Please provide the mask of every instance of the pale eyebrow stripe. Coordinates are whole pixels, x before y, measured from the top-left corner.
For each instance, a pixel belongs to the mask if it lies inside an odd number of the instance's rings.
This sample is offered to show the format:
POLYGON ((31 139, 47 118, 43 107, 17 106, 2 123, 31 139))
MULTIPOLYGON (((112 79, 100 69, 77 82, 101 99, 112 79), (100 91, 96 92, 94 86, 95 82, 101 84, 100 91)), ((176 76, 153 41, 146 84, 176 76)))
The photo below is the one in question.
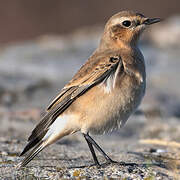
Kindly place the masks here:
POLYGON ((132 18, 131 16, 131 18, 125 17, 120 17, 122 18, 117 18, 112 21, 111 24, 113 25, 121 23, 126 20, 130 20, 131 22, 132 18))

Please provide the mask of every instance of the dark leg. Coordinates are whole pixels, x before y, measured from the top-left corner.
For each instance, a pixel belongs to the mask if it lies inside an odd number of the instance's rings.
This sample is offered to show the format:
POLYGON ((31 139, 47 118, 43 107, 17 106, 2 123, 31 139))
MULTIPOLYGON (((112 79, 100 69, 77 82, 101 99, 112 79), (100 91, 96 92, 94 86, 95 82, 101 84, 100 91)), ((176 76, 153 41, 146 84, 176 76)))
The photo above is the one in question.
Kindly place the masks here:
POLYGON ((100 166, 100 164, 99 163, 96 155, 94 149, 92 145, 88 140, 85 134, 83 134, 86 140, 88 145, 93 157, 95 164, 95 165, 100 166))
MULTIPOLYGON (((104 157, 108 163, 114 163, 116 162, 112 160, 101 148, 88 134, 84 134, 83 132, 83 134, 85 138, 88 143, 88 145, 91 144, 89 147, 93 145, 94 145, 94 146, 104 157)), ((92 154, 94 159, 94 155, 93 154, 95 154, 94 150, 93 148, 93 153, 91 149, 90 147, 91 152, 92 154)), ((95 155, 96 159, 97 161, 97 158, 95 155)), ((95 159, 94 160, 95 162, 95 159)))

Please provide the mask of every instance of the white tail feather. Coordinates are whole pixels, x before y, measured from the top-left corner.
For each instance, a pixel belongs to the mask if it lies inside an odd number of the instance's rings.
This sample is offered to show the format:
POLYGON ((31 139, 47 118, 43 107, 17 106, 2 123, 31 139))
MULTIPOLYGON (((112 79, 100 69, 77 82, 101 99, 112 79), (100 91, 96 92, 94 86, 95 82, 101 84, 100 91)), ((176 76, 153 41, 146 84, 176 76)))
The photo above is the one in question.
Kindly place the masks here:
POLYGON ((49 129, 46 134, 43 138, 42 141, 43 139, 43 141, 48 139, 49 138, 56 136, 58 136, 58 134, 60 134, 67 125, 67 123, 72 117, 72 115, 61 115, 63 116, 59 116, 53 123, 49 128, 49 129))

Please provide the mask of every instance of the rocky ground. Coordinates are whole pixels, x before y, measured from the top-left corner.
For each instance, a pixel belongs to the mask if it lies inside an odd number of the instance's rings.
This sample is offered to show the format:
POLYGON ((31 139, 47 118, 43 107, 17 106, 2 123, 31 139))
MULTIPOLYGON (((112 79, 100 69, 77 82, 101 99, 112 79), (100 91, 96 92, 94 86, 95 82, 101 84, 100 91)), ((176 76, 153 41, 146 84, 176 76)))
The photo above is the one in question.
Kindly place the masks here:
POLYGON ((18 156, 26 143, 28 136, 43 114, 45 108, 63 86, 72 76, 84 62, 96 47, 98 43, 101 28, 91 29, 79 31, 71 35, 64 37, 47 36, 31 41, 8 45, 0 48, 0 120, 1 124, 0 129, 0 179, 109 179, 117 178, 122 179, 143 179, 147 180, 160 179, 180 179, 180 86, 179 82, 180 74, 180 45, 179 41, 180 35, 180 30, 179 17, 174 17, 162 23, 161 26, 156 25, 144 35, 140 45, 146 60, 147 70, 147 90, 146 95, 139 109, 128 121, 125 127, 119 131, 108 135, 98 136, 93 136, 108 154, 115 160, 120 162, 124 161, 127 165, 115 164, 107 165, 102 156, 98 153, 98 157, 103 165, 101 168, 94 167, 92 159, 86 143, 81 134, 72 135, 64 139, 49 147, 42 152, 25 168, 18 170, 14 167, 23 158, 18 156), (172 36, 167 36, 170 31, 172 36))

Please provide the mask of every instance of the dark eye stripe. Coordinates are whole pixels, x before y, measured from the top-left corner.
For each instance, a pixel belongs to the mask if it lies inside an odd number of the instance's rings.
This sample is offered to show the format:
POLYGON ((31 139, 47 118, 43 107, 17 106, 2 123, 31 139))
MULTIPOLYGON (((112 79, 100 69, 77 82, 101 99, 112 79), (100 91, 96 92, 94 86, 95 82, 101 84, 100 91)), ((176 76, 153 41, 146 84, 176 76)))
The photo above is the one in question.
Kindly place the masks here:
POLYGON ((140 21, 138 19, 136 24, 137 26, 140 25, 140 21))

